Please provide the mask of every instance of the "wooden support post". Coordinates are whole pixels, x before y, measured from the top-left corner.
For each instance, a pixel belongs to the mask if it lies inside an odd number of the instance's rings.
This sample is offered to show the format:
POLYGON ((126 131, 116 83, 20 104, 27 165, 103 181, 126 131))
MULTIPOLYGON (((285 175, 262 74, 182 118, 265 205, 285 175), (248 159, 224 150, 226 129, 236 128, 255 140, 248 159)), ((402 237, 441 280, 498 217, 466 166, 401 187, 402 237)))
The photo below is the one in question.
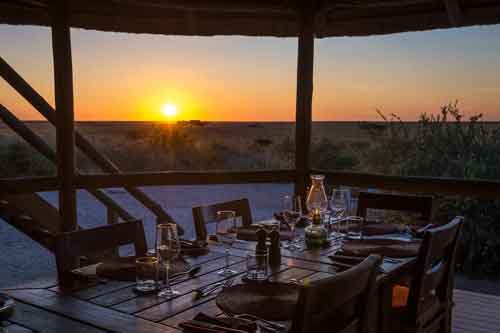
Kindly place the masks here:
POLYGON ((463 14, 458 0, 444 0, 444 2, 450 23, 453 26, 457 27, 461 25, 463 21, 463 14))
POLYGON ((59 208, 62 225, 64 231, 72 231, 77 229, 76 192, 74 187, 75 167, 75 155, 74 148, 75 144, 74 123, 73 84, 70 29, 70 9, 68 0, 55 0, 50 3, 51 16, 52 22, 52 40, 54 64, 54 74, 56 114, 56 142, 58 163, 58 176, 60 184, 59 197, 59 208))
POLYGON ((295 160, 296 174, 295 193, 302 196, 304 200, 307 185, 310 166, 310 147, 311 135, 312 113, 313 79, 314 43, 314 14, 311 12, 305 12, 301 24, 298 42, 297 79, 296 112, 296 149, 295 160))

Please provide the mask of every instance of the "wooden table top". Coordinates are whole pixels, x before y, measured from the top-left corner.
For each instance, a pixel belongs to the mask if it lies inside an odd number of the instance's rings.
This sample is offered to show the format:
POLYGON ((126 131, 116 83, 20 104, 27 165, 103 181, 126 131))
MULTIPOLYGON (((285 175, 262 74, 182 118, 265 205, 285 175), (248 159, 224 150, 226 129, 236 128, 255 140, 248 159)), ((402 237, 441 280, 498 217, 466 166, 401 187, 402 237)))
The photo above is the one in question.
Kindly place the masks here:
MULTIPOLYGON (((173 298, 160 298, 155 295, 139 296, 133 292, 134 282, 110 281, 86 287, 70 293, 62 293, 58 287, 56 277, 52 276, 2 291, 16 300, 16 306, 13 316, 2 325, 9 327, 8 332, 107 332, 179 332, 178 324, 193 317, 200 312, 215 316, 221 314, 215 303, 216 293, 196 300, 193 296, 196 289, 226 279, 216 273, 224 264, 223 248, 217 245, 210 245, 210 252, 202 256, 185 258, 192 264, 202 266, 201 272, 193 278, 176 281, 174 286, 181 294, 173 298)), ((328 257, 335 249, 282 251, 282 267, 273 273, 272 279, 276 281, 288 282, 292 279, 302 281, 307 278, 311 281, 328 277, 343 269, 332 263, 328 257)), ((230 262, 233 269, 239 271, 239 278, 244 274, 246 253, 256 245, 252 242, 237 241, 231 250, 230 262)), ((378 283, 382 284, 388 279, 410 269, 414 262, 412 258, 403 260, 399 263, 386 265, 386 272, 379 274, 378 283)))

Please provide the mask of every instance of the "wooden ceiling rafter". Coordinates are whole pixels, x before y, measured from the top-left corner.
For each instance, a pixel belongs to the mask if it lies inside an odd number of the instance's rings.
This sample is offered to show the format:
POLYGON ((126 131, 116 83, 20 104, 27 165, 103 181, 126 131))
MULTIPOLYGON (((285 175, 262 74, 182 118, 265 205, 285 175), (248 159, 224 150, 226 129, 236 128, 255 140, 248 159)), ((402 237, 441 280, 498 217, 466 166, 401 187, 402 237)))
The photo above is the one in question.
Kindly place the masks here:
POLYGON ((462 24, 463 20, 463 13, 460 5, 458 1, 459 0, 444 0, 449 19, 451 25, 455 26, 459 26, 462 24))
MULTIPOLYGON (((315 37, 361 36, 426 30, 456 26, 465 26, 500 23, 500 0, 322 0, 315 1, 303 0, 147 0, 71 0, 71 27, 96 30, 135 33, 147 33, 173 35, 197 35, 201 36, 224 35, 271 36, 280 37, 298 37, 302 13, 307 6, 316 8, 315 37)), ((0 23, 50 26, 50 18, 47 13, 49 0, 3 0, 0 4, 0 23)))

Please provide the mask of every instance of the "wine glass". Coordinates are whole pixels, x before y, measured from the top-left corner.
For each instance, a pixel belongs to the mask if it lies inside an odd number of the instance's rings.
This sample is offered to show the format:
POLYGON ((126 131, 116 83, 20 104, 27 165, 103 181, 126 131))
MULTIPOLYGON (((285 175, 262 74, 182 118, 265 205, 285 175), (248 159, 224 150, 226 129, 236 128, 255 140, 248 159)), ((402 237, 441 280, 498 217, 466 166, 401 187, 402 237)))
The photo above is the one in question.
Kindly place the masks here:
POLYGON ((236 239, 237 234, 236 213, 235 211, 226 210, 224 211, 218 211, 216 214, 216 233, 218 242, 224 244, 225 248, 225 265, 223 269, 217 272, 219 275, 226 276, 230 276, 238 273, 236 271, 229 268, 229 250, 232 245, 236 239))
POLYGON ((348 213, 349 205, 349 200, 350 194, 348 190, 337 189, 333 189, 329 204, 332 217, 333 223, 336 223, 337 227, 337 233, 342 235, 341 228, 341 222, 343 218, 345 218, 348 213))
POLYGON ((156 234, 157 238, 156 242, 157 252, 160 262, 161 267, 164 267, 165 271, 164 278, 165 288, 159 292, 158 296, 163 297, 168 297, 179 294, 179 292, 171 288, 170 283, 169 275, 172 263, 179 254, 180 252, 180 245, 177 230, 177 225, 174 223, 157 224, 156 234))
POLYGON ((296 224, 302 216, 302 205, 300 196, 289 195, 285 195, 283 200, 284 210, 284 218, 286 222, 289 226, 292 233, 291 239, 288 243, 284 245, 284 248, 291 250, 291 251, 300 249, 301 247, 296 243, 295 238, 295 230, 296 224))

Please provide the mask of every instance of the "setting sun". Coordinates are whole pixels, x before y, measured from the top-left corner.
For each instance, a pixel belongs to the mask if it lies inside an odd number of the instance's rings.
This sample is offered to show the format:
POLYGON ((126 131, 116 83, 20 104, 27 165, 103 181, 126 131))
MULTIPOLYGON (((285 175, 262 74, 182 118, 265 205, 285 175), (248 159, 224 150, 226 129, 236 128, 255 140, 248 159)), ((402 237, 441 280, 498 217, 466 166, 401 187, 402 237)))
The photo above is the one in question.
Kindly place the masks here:
POLYGON ((178 109, 176 105, 174 104, 168 103, 163 105, 162 105, 161 109, 163 114, 167 119, 171 120, 175 119, 178 113, 178 109))

